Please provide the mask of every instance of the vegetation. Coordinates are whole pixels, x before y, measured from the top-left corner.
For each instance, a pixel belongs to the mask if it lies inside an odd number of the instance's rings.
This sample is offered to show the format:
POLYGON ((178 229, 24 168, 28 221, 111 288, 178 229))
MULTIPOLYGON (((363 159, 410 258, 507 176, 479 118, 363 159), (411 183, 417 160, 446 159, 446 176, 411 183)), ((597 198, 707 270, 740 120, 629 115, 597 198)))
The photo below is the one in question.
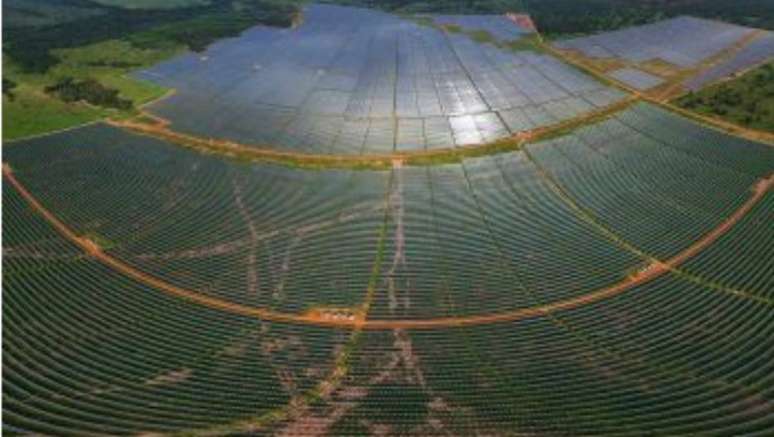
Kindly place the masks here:
POLYGON ((501 46, 508 49, 514 51, 521 51, 525 50, 536 51, 543 51, 544 49, 540 42, 538 35, 534 34, 526 35, 516 40, 512 40, 505 43, 498 44, 501 46))
POLYGON ((3 78, 2 83, 2 91, 3 95, 8 97, 11 101, 14 98, 13 89, 17 87, 17 84, 11 80, 6 78, 3 78))
POLYGON ((756 27, 774 29, 774 2, 767 0, 739 0, 731 2, 724 0, 648 0, 644 1, 614 0, 523 0, 526 11, 531 14, 541 32, 548 37, 561 37, 607 31, 629 26, 643 24, 679 15, 690 15, 726 21, 756 27))
POLYGON ((158 10, 127 9, 100 5, 87 0, 34 0, 28 3, 10 2, 18 18, 21 5, 27 15, 40 15, 39 20, 26 21, 4 28, 3 65, 5 70, 3 99, 6 112, 3 122, 5 139, 18 138, 73 126, 108 115, 116 116, 115 110, 133 116, 135 106, 162 96, 166 91, 157 85, 132 79, 127 75, 133 70, 154 64, 184 50, 201 51, 217 39, 236 35, 258 23, 289 27, 297 11, 295 2, 275 0, 228 0, 209 3, 192 0, 177 0, 178 8, 158 10), (64 6, 91 11, 81 14, 64 14, 64 6), (88 102, 99 107, 89 107, 81 102, 88 102))
POLYGON ((644 0, 640 1, 620 0, 444 0, 437 1, 423 0, 323 0, 332 3, 378 8, 397 13, 497 14, 507 12, 522 12, 529 13, 542 33, 550 37, 562 37, 611 30, 633 25, 643 24, 678 15, 691 15, 722 20, 755 27, 774 29, 774 3, 769 0, 739 0, 731 2, 724 0, 644 0))
POLYGON ((297 10, 292 6, 272 3, 261 0, 255 0, 247 4, 236 0, 233 4, 234 9, 224 12, 211 15, 198 16, 188 20, 182 25, 176 22, 164 24, 144 32, 133 35, 127 38, 136 46, 142 48, 152 48, 163 47, 171 43, 184 46, 193 51, 203 51, 209 44, 218 39, 235 36, 248 28, 260 23, 280 27, 290 27, 297 10), (245 8, 240 8, 235 5, 241 5, 245 8))
POLYGON ((25 27, 39 27, 65 23, 99 15, 105 12, 93 3, 85 0, 4 0, 2 6, 3 23, 6 29, 25 27))
POLYGON ((63 60, 43 74, 26 72, 6 56, 4 60, 4 79, 16 83, 11 96, 4 94, 3 136, 6 140, 47 132, 81 124, 109 115, 115 117, 134 114, 134 106, 158 98, 167 91, 163 88, 149 82, 135 80, 127 75, 131 70, 140 66, 150 65, 175 53, 179 48, 171 47, 165 50, 145 50, 136 48, 130 42, 113 40, 78 48, 57 50, 53 53, 63 60), (64 102, 56 93, 47 93, 46 89, 59 83, 70 77, 75 82, 96 81, 103 87, 118 91, 117 97, 132 102, 131 107, 123 106, 109 109, 85 104, 79 101, 64 102))
POLYGON ((719 117, 743 126, 756 129, 774 132, 774 63, 770 63, 753 70, 737 78, 708 87, 698 92, 692 92, 677 99, 676 104, 683 108, 701 113, 719 117))
POLYGON ((471 39, 476 42, 480 44, 487 43, 493 43, 497 40, 486 30, 471 30, 468 34, 471 39))
POLYGON ((3 104, 4 114, 2 118, 3 132, 3 139, 13 139, 27 137, 47 132, 51 132, 86 123, 107 115, 104 109, 81 104, 70 104, 46 95, 38 89, 26 84, 20 84, 17 91, 13 91, 13 97, 3 94, 3 104))
MULTIPOLYGON (((126 9, 115 7, 98 7, 99 15, 90 15, 75 21, 59 22, 44 26, 23 26, 6 28, 3 35, 5 40, 3 51, 26 71, 43 73, 61 60, 51 53, 56 49, 78 47, 112 39, 124 39, 143 42, 143 47, 170 44, 179 44, 195 50, 200 50, 214 40, 228 36, 236 36, 248 27, 260 23, 279 26, 289 26, 297 10, 293 1, 283 2, 275 0, 225 0, 206 5, 164 9, 126 9)), ((73 1, 83 2, 80 0, 63 0, 64 5, 73 1)))
POLYGON ((116 109, 127 110, 132 107, 132 101, 119 97, 119 91, 115 89, 106 87, 99 82, 93 79, 88 79, 80 81, 76 81, 71 77, 67 77, 54 84, 45 88, 45 92, 49 94, 55 95, 61 100, 68 103, 84 101, 97 106, 116 109))

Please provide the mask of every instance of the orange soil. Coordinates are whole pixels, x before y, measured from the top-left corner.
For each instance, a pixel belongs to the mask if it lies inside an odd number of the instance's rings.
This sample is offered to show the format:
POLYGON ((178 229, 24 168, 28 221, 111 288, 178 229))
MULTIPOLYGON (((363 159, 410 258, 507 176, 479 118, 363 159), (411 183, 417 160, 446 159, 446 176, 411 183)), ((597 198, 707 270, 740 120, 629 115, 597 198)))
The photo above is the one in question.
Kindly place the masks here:
POLYGON ((774 185, 774 174, 760 181, 754 187, 752 196, 733 214, 717 227, 679 254, 663 262, 657 261, 641 271, 614 285, 573 298, 533 307, 493 314, 411 320, 367 320, 363 317, 346 318, 330 317, 325 312, 313 311, 304 315, 284 313, 230 302, 176 286, 145 273, 102 251, 92 242, 77 235, 39 202, 15 177, 10 167, 3 163, 3 176, 25 199, 33 209, 39 213, 62 235, 95 259, 116 271, 144 284, 176 297, 182 298, 197 304, 235 314, 278 322, 304 324, 350 329, 386 330, 399 329, 429 329, 516 321, 549 315, 554 312, 579 307, 619 295, 632 288, 664 275, 700 252, 728 231, 754 207, 774 185))
POLYGON ((525 30, 533 32, 537 32, 537 29, 530 15, 526 14, 508 12, 510 13, 506 13, 506 18, 507 18, 519 27, 525 30))

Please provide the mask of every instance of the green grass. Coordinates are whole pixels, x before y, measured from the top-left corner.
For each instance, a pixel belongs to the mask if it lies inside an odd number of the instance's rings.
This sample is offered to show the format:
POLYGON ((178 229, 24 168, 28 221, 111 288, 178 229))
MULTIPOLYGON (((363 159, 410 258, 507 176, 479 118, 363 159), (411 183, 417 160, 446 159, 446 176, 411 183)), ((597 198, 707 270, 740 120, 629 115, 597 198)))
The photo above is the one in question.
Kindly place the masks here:
POLYGON ((774 63, 770 63, 754 69, 736 78, 710 86, 697 92, 692 92, 677 99, 674 103, 682 108, 702 114, 714 116, 748 128, 774 132, 774 63))
POLYGON ((136 80, 129 76, 130 72, 159 62, 185 50, 201 51, 218 39, 239 35, 244 30, 258 24, 289 27, 297 14, 296 0, 101 0, 103 5, 130 5, 131 9, 121 9, 80 0, 28 0, 10 0, 14 5, 28 7, 34 3, 40 8, 56 4, 71 7, 77 3, 102 12, 100 16, 66 17, 43 27, 22 26, 3 30, 3 53, 4 83, 18 83, 11 96, 4 95, 3 139, 14 139, 61 129, 108 116, 120 118, 136 114, 136 107, 164 95, 167 90, 152 83, 136 80), (117 90, 121 99, 131 100, 133 108, 121 111, 112 111, 79 103, 65 104, 52 95, 46 95, 43 89, 70 77, 76 82, 92 80, 111 90, 117 90))
POLYGON ((7 96, 3 96, 3 106, 4 112, 2 120, 3 132, 3 139, 7 140, 21 138, 59 130, 89 122, 108 115, 105 110, 82 104, 68 104, 45 94, 39 89, 23 84, 14 90, 14 97, 11 101, 7 96))
POLYGON ((495 43, 496 41, 494 37, 486 30, 471 30, 473 31, 467 32, 468 36, 474 41, 480 44, 489 43, 495 43))
POLYGON ((93 232, 88 232, 83 236, 88 239, 95 244, 102 250, 109 250, 115 248, 116 244, 108 239, 97 234, 93 232))
POLYGON ((114 40, 74 49, 58 50, 54 52, 62 61, 44 75, 45 79, 52 78, 72 77, 77 79, 94 78, 106 86, 120 90, 121 97, 130 99, 137 105, 156 99, 165 93, 166 89, 150 82, 133 79, 127 75, 136 68, 153 65, 182 51, 182 47, 176 47, 171 45, 154 49, 140 49, 125 41, 114 40), (111 62, 122 61, 126 66, 110 66, 111 62))
POLYGON ((529 51, 540 52, 544 51, 543 47, 540 45, 539 38, 538 34, 532 34, 530 35, 525 35, 518 39, 508 41, 499 45, 500 47, 505 48, 512 51, 529 51))
POLYGON ((463 28, 459 25, 455 24, 444 24, 439 26, 445 31, 449 33, 461 33, 463 32, 463 28))
POLYGON ((157 99, 166 93, 167 89, 152 83, 131 78, 128 74, 135 68, 151 65, 178 52, 182 48, 172 46, 154 49, 140 49, 125 41, 112 40, 79 48, 54 50, 54 54, 62 61, 44 73, 28 73, 19 68, 7 57, 3 58, 6 77, 19 84, 12 90, 13 98, 3 97, 4 114, 3 119, 3 139, 10 140, 67 128, 109 116, 121 118, 135 114, 134 110, 120 111, 95 107, 81 103, 68 104, 44 92, 44 88, 67 76, 79 80, 91 78, 110 88, 118 89, 120 97, 131 100, 135 106, 157 99))

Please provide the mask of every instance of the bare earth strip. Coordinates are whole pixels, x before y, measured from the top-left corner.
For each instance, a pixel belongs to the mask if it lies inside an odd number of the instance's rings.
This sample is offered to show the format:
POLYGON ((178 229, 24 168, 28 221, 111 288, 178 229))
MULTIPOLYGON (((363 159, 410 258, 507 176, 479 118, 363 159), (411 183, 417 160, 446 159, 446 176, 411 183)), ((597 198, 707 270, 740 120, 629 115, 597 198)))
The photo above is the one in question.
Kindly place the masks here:
POLYGON ((752 188, 753 194, 741 207, 714 229, 679 254, 665 261, 657 261, 636 274, 617 284, 576 297, 539 306, 486 315, 409 320, 367 320, 363 317, 345 318, 328 318, 315 313, 307 314, 289 314, 233 303, 176 286, 147 274, 104 252, 93 242, 79 236, 47 209, 17 180, 8 164, 3 164, 3 176, 18 191, 34 210, 41 214, 60 234, 98 261, 132 279, 168 294, 204 306, 234 314, 271 321, 352 329, 386 330, 399 329, 431 329, 516 321, 549 315, 554 312, 576 308, 619 295, 626 291, 662 276, 680 265, 706 248, 727 232, 753 208, 774 185, 774 174, 760 181, 752 188))

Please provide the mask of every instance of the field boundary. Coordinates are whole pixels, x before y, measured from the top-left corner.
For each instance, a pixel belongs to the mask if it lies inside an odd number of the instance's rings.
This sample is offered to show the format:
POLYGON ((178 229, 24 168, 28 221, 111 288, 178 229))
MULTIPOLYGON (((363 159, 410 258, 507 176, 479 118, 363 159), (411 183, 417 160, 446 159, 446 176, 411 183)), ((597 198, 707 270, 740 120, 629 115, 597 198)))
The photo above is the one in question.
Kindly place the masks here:
POLYGON ((425 150, 409 151, 381 154, 354 155, 338 154, 316 154, 281 150, 269 147, 243 144, 227 140, 207 139, 179 132, 171 129, 168 121, 146 112, 132 120, 107 119, 106 124, 138 134, 155 138, 204 153, 220 155, 242 161, 271 163, 295 168, 312 169, 391 170, 396 160, 408 166, 427 166, 456 163, 466 159, 520 150, 526 143, 541 141, 568 133, 580 126, 606 119, 636 103, 640 99, 635 96, 629 96, 612 104, 551 125, 520 132, 490 143, 425 150))
POLYGON ((176 286, 139 270, 103 251, 91 240, 79 236, 38 201, 15 176, 10 166, 4 162, 2 170, 4 178, 20 193, 27 203, 63 236, 91 257, 119 273, 143 284, 167 294, 206 307, 242 316, 277 322, 359 330, 432 329, 518 321, 547 316, 555 312, 577 308, 622 294, 626 291, 662 276, 672 271, 677 271, 677 267, 703 250, 727 232, 753 208, 774 185, 774 174, 760 180, 751 188, 752 194, 736 211, 718 226, 680 253, 665 261, 653 260, 647 267, 618 283, 583 295, 538 306, 492 314, 436 318, 432 319, 378 320, 367 320, 358 317, 354 320, 325 318, 309 314, 289 314, 235 303, 176 286))
POLYGON ((46 132, 31 135, 23 137, 2 140, 2 145, 11 145, 22 142, 46 137, 66 132, 75 130, 97 124, 104 122, 106 118, 103 117, 95 119, 86 122, 71 126, 46 132))
MULTIPOLYGON (((654 96, 647 91, 641 91, 606 76, 604 72, 595 67, 588 62, 582 62, 570 56, 563 50, 558 49, 547 43, 542 43, 544 49, 564 62, 574 66, 598 80, 611 85, 632 95, 643 101, 690 119, 704 126, 738 137, 758 142, 770 146, 774 146, 774 133, 744 127, 719 118, 701 114, 677 106, 671 103, 672 96, 654 96)), ((717 59, 724 59, 729 54, 725 52, 720 54, 717 59)), ((746 44, 741 47, 735 47, 732 53, 736 53, 743 48, 746 44)), ((681 85, 686 78, 682 77, 677 85, 681 85)), ((700 72, 704 70, 700 68, 695 71, 700 72)))

